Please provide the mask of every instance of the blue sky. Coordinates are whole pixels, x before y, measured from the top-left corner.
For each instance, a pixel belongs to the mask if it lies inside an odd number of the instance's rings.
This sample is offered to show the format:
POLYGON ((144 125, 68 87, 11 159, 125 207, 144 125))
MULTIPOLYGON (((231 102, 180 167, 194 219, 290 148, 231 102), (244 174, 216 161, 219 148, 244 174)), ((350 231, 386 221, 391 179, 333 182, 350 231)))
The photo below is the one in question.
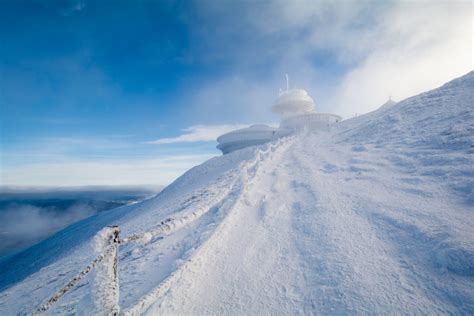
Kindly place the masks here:
POLYGON ((439 85, 472 69, 472 3, 468 2, 292 1, 92 1, 73 0, 69 1, 1 1, 0 6, 0 61, 1 185, 49 185, 54 186, 128 184, 167 184, 187 169, 219 153, 213 140, 218 134, 246 124, 279 121, 269 110, 280 87, 285 85, 284 73, 289 73, 292 85, 304 88, 315 98, 318 111, 339 113, 347 117, 374 110, 390 95, 399 100, 439 85))

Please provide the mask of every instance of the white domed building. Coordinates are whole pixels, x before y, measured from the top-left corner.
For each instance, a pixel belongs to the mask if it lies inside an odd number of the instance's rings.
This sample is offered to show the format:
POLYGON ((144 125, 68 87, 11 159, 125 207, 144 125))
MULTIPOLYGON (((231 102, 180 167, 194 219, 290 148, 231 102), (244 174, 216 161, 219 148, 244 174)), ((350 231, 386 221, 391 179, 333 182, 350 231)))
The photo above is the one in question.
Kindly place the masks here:
POLYGON ((333 124, 339 122, 342 118, 337 115, 325 113, 316 113, 314 101, 304 89, 288 89, 288 81, 287 83, 287 90, 280 92, 279 96, 272 108, 273 111, 281 116, 280 128, 275 128, 260 124, 230 132, 220 136, 217 139, 218 143, 217 147, 225 154, 247 147, 264 144, 273 140, 290 135, 296 131, 302 129, 314 130, 323 129, 327 129, 333 124))
POLYGON ((270 126, 262 124, 257 124, 249 127, 233 131, 222 135, 217 138, 218 143, 217 148, 221 150, 225 154, 233 151, 251 146, 260 145, 282 137, 290 135, 293 132, 289 130, 283 130, 279 128, 270 127, 270 126))
POLYGON ((315 105, 313 100, 304 89, 291 89, 280 93, 279 97, 271 109, 276 113, 281 115, 282 119, 280 125, 280 129, 289 129, 296 130, 305 128, 311 130, 328 128, 332 124, 339 122, 342 118, 337 115, 325 113, 315 113, 315 105))

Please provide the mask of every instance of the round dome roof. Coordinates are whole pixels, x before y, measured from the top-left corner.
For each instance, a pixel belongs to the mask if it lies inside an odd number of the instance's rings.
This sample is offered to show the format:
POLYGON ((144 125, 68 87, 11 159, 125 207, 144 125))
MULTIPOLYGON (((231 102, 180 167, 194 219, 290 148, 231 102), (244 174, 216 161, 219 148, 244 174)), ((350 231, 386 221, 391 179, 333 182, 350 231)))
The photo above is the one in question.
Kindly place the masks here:
POLYGON ((251 138, 255 137, 260 138, 262 137, 262 134, 258 134, 261 133, 277 131, 278 129, 279 128, 274 128, 267 125, 261 124, 254 124, 256 125, 252 125, 249 127, 240 129, 229 132, 218 137, 217 140, 219 143, 226 142, 230 140, 234 140, 236 138, 251 138))
POLYGON ((249 125, 248 129, 257 130, 266 130, 273 129, 267 125, 263 124, 255 124, 250 126, 249 125))
POLYGON ((314 100, 309 96, 305 90, 301 89, 293 89, 282 92, 278 98, 272 108, 273 111, 283 116, 290 116, 294 115, 314 112, 315 107, 314 104, 314 100))

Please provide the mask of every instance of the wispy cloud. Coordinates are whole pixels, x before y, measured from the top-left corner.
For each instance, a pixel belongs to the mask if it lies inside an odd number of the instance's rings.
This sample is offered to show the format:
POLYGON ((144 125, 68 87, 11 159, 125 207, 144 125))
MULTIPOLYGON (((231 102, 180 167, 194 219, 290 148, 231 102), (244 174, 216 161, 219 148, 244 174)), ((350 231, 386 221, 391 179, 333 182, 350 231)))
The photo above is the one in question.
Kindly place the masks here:
MULTIPOLYGON (((146 18, 161 15, 149 14, 153 9, 160 11, 164 5, 120 5, 107 12, 99 6, 85 8, 84 1, 76 0, 60 6, 72 15, 81 15, 81 19, 59 19, 76 25, 67 26, 65 35, 85 33, 77 38, 80 49, 75 54, 58 57, 45 53, 5 67, 2 100, 13 122, 25 122, 17 126, 32 126, 31 141, 2 144, 1 181, 10 184, 34 184, 65 185, 127 183, 166 183, 191 167, 218 153, 212 143, 219 135, 244 126, 238 122, 258 123, 278 119, 269 111, 280 87, 285 86, 284 73, 290 73, 290 85, 306 89, 316 101, 316 110, 347 115, 372 111, 390 95, 399 100, 437 86, 472 69, 473 21, 472 3, 468 1, 390 1, 272 0, 249 3, 207 0, 190 1, 168 17, 178 17, 179 25, 186 27, 186 45, 181 46, 181 33, 168 30, 163 42, 153 38, 146 30, 163 27, 146 18), (126 27, 125 38, 131 34, 142 34, 128 54, 128 64, 115 56, 116 41, 108 42, 102 35, 122 31, 108 28, 120 17, 134 11, 138 28, 126 27), (190 73, 180 70, 170 76, 181 80, 153 77, 177 66, 168 56, 180 56, 190 73), (166 65, 165 71, 157 71, 157 64, 166 65), (199 153, 196 157, 185 156, 188 152, 199 153), (106 131, 117 136, 99 136, 106 131), (191 126, 181 131, 175 126, 191 126), (172 87, 177 91, 159 92, 172 87), (66 137, 79 132, 77 137, 66 137)), ((10 36, 16 39, 44 38, 52 29, 45 28, 47 32, 31 32, 30 36, 10 36)), ((15 54, 25 47, 36 54, 36 42, 25 45, 19 40, 15 54)), ((58 35, 58 48, 63 51, 63 37, 58 35)), ((16 123, 4 130, 16 131, 16 123)), ((62 24, 46 23, 58 29, 62 24)))
POLYGON ((79 12, 85 9, 86 6, 84 2, 82 1, 77 1, 77 2, 66 8, 61 11, 61 14, 64 16, 68 16, 76 12, 79 12))
POLYGON ((208 83, 210 93, 208 98, 202 98, 202 92, 196 95, 194 105, 199 110, 204 108, 215 113, 232 113, 242 119, 253 118, 253 108, 271 107, 268 98, 254 92, 263 90, 272 96, 276 95, 279 80, 283 85, 283 74, 288 71, 298 86, 305 88, 316 98, 317 110, 335 112, 345 115, 370 112, 386 101, 389 95, 399 100, 438 86, 456 77, 463 75, 472 69, 473 21, 472 3, 468 1, 401 1, 397 2, 304 0, 290 2, 282 0, 264 1, 248 7, 210 0, 198 9, 201 21, 210 21, 197 30, 199 37, 208 50, 216 54, 205 54, 211 64, 223 60, 234 65, 234 80, 216 79, 214 83, 208 83), (265 68, 264 76, 255 76, 255 72, 265 68), (225 23, 222 27, 214 28, 216 21, 225 23), (244 39, 232 42, 229 38, 244 39))
POLYGON ((472 47, 474 40, 472 28, 474 18, 472 8, 472 2, 441 2, 403 2, 396 5, 384 14, 384 19, 378 23, 378 32, 372 37, 376 44, 371 44, 372 48, 358 65, 346 74, 338 89, 335 101, 341 114, 364 113, 375 109, 385 101, 389 95, 399 100, 436 87, 473 69, 472 58, 472 47))
POLYGON ((218 154, 217 150, 208 150, 199 145, 191 144, 193 150, 176 146, 172 146, 164 150, 157 147, 139 143, 125 135, 114 135, 107 137, 50 137, 39 139, 35 146, 10 146, 1 151, 5 162, 0 165, 0 185, 31 186, 76 186, 99 185, 164 185, 168 184, 187 170, 218 154))
POLYGON ((241 128, 247 127, 249 125, 238 124, 233 125, 197 125, 186 128, 182 130, 184 133, 176 137, 167 138, 163 138, 152 141, 145 142, 151 144, 163 144, 186 143, 197 142, 214 141, 219 136, 230 131, 241 128))
POLYGON ((56 186, 65 186, 108 185, 112 184, 119 185, 161 185, 168 184, 190 168, 197 165, 214 156, 210 154, 197 154, 195 155, 171 155, 154 158, 116 159, 110 159, 79 160, 71 158, 60 161, 47 161, 39 163, 31 163, 15 166, 0 170, 0 178, 3 185, 15 185, 22 186, 26 185, 37 186, 45 185, 56 186))

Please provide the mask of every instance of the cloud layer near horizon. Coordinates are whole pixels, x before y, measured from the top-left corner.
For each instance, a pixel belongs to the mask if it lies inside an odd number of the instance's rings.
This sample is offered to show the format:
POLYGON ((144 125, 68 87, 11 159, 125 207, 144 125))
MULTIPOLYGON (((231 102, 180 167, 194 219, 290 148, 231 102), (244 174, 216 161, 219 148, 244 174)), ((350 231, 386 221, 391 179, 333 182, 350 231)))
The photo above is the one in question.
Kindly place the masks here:
POLYGON ((76 159, 70 157, 61 161, 48 161, 36 164, 28 164, 11 167, 7 170, 2 170, 1 179, 3 184, 22 186, 26 184, 33 186, 41 186, 45 185, 44 179, 49 179, 47 185, 61 187, 66 186, 109 185, 113 184, 118 185, 145 185, 168 184, 174 180, 181 174, 188 169, 214 156, 213 154, 182 155, 177 154, 164 157, 156 157, 117 159, 84 160, 76 159))

